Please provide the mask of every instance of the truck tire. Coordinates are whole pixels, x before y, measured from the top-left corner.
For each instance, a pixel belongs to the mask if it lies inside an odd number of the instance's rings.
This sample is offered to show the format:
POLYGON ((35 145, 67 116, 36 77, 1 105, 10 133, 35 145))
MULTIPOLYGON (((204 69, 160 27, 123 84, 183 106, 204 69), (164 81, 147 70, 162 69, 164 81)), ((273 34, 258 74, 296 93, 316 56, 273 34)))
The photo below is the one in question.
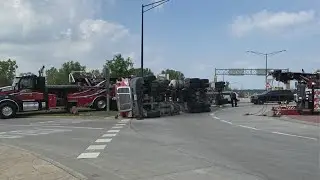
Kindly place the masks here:
POLYGON ((200 83, 201 82, 199 78, 186 78, 185 81, 186 85, 187 84, 200 83))
POLYGON ((93 108, 99 111, 104 110, 107 108, 107 99, 104 97, 100 97, 98 98, 94 101, 93 108))
POLYGON ((147 118, 156 118, 161 116, 161 112, 157 110, 152 110, 154 111, 148 111, 147 114, 147 118))
POLYGON ((209 79, 200 79, 201 83, 201 88, 208 88, 209 86, 209 79))
POLYGON ((185 87, 187 88, 191 88, 196 89, 201 87, 201 80, 198 78, 188 78, 186 79, 185 80, 185 87))
POLYGON ((4 102, 0 104, 0 118, 3 119, 7 119, 14 118, 16 116, 17 110, 18 110, 16 105, 14 103, 10 102, 4 102))

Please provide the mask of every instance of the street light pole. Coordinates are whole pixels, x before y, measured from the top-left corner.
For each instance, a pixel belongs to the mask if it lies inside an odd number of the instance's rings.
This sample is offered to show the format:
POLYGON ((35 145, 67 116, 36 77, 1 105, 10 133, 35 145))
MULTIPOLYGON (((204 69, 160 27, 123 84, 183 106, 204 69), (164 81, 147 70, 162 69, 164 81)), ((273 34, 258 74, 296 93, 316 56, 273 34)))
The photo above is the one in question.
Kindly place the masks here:
POLYGON ((144 61, 144 6, 142 3, 141 19, 141 77, 143 77, 144 61))
POLYGON ((247 53, 251 53, 259 55, 261 55, 265 56, 265 68, 266 72, 265 79, 265 87, 266 91, 268 89, 267 86, 268 81, 267 83, 268 71, 268 56, 278 54, 282 52, 284 52, 287 50, 279 50, 281 51, 276 51, 269 53, 263 53, 255 51, 247 51, 247 53))
POLYGON ((144 48, 144 42, 143 44, 144 38, 144 13, 161 5, 171 0, 160 0, 158 1, 144 5, 145 4, 142 4, 141 11, 141 77, 143 77, 144 60, 144 50, 143 46, 144 48), (145 10, 146 7, 150 7, 148 8, 145 10))

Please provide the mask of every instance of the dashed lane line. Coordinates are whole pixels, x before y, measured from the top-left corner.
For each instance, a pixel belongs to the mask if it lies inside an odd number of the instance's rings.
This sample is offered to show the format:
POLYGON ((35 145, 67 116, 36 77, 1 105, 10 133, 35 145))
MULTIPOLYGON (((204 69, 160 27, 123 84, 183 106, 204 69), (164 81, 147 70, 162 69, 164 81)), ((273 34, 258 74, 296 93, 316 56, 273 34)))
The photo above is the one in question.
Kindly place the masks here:
POLYGON ((243 125, 239 125, 235 124, 230 121, 223 120, 221 119, 217 119, 216 116, 213 115, 215 114, 210 114, 214 117, 213 118, 219 120, 221 122, 229 124, 235 126, 244 128, 253 130, 257 131, 261 131, 263 132, 275 134, 287 136, 295 137, 299 138, 312 140, 316 141, 320 140, 319 139, 306 136, 297 135, 293 134, 285 133, 274 131, 269 131, 261 129, 259 129, 255 127, 247 126, 243 125))
POLYGON ((89 150, 102 150, 106 148, 106 145, 91 145, 86 149, 89 150))
POLYGON ((112 129, 120 129, 124 127, 122 126, 116 126, 112 127, 112 129))
POLYGON ((260 129, 253 127, 242 125, 237 125, 237 126, 249 129, 256 130, 260 130, 260 129))
POLYGON ((107 143, 112 141, 112 139, 111 138, 108 138, 104 139, 98 139, 94 142, 99 143, 107 143))
POLYGON ((121 130, 108 130, 110 131, 106 131, 109 133, 117 133, 121 130))
POLYGON ((219 120, 225 123, 232 124, 234 124, 232 122, 224 120, 219 120))
POLYGON ((80 159, 84 159, 97 158, 100 154, 100 152, 94 152, 90 153, 82 153, 76 158, 80 159))
POLYGON ((317 141, 318 139, 310 137, 297 135, 285 133, 273 131, 272 133, 275 134, 284 135, 289 136, 302 138, 307 139, 313 140, 317 141))
POLYGON ((115 134, 103 134, 102 137, 115 137, 117 135, 115 134))
POLYGON ((102 135, 100 139, 99 137, 95 142, 96 143, 100 143, 97 145, 94 144, 87 147, 86 151, 91 151, 91 152, 85 152, 80 154, 77 158, 78 159, 90 159, 97 158, 100 154, 102 152, 93 152, 92 151, 96 151, 103 150, 107 147, 107 143, 111 142, 112 141, 112 137, 115 137, 120 131, 120 129, 124 127, 129 120, 121 120, 121 121, 114 125, 111 129, 112 130, 108 130, 107 133, 102 135))

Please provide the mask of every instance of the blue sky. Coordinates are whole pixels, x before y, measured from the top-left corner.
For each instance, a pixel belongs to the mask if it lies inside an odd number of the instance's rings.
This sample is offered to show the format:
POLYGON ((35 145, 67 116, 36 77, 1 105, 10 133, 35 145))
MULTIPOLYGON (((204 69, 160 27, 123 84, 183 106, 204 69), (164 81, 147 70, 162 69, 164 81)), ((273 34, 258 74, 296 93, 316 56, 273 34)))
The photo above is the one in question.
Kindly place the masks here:
MULTIPOLYGON (((320 0, 314 0, 227 0, 172 0, 161 7, 150 11, 145 14, 145 67, 149 67, 156 72, 166 68, 171 68, 182 71, 188 77, 194 76, 213 79, 214 68, 265 68, 264 57, 246 53, 247 49, 262 52, 271 52, 286 49, 286 52, 270 57, 269 62, 269 68, 288 68, 293 71, 300 71, 303 67, 307 72, 320 68, 319 48, 320 42, 320 0)), ((23 51, 12 50, 8 47, 14 47, 12 42, 0 45, 0 57, 14 56, 22 64, 28 62, 20 59, 28 59, 34 63, 42 60, 38 57, 39 53, 48 59, 48 66, 58 64, 68 59, 76 59, 93 68, 100 67, 103 58, 112 56, 116 51, 132 57, 138 67, 140 64, 140 44, 141 2, 150 4, 151 0, 99 0, 95 1, 89 0, 71 0, 67 2, 62 0, 50 1, 45 1, 44 9, 40 10, 39 5, 33 0, 24 0, 25 4, 19 4, 38 17, 42 16, 50 20, 41 26, 41 30, 45 35, 49 34, 65 33, 57 46, 57 40, 48 42, 47 45, 32 44, 23 51), (80 31, 86 37, 81 36, 81 41, 72 33, 80 31), (98 59, 93 61, 87 58, 98 59), (43 28, 47 26, 51 28, 43 28)), ((239 88, 260 88, 264 86, 264 77, 249 76, 237 77, 224 76, 224 79, 233 82, 233 86, 239 88)), ((10 21, 18 22, 17 18, 10 21)), ((9 2, 14 0, 4 0, 9 2)))
MULTIPOLYGON (((213 78, 214 68, 264 68, 265 64, 264 57, 246 53, 247 50, 251 50, 263 52, 271 52, 279 50, 286 49, 287 52, 270 57, 268 63, 270 68, 288 68, 294 71, 300 71, 302 67, 308 72, 320 67, 320 61, 318 48, 320 44, 319 24, 320 20, 318 15, 320 7, 320 1, 312 0, 263 0, 258 2, 254 0, 243 0, 239 1, 229 0, 201 0, 197 1, 193 0, 172 0, 157 10, 147 12, 145 15, 145 45, 148 46, 158 48, 164 61, 163 67, 171 67, 175 69, 183 71, 188 76, 195 76, 213 78), (291 27, 285 27, 279 32, 269 33, 259 29, 255 29, 240 37, 234 35, 230 27, 234 20, 238 16, 251 16, 262 11, 269 11, 271 16, 278 13, 298 13, 303 11, 307 12, 312 11, 314 12, 312 19, 302 23, 292 24, 291 27)), ((123 24, 127 27, 130 27, 130 31, 136 34, 140 33, 140 9, 141 4, 139 0, 119 0, 116 5, 106 12, 105 17, 123 24)), ((253 87, 263 87, 264 78, 252 76, 236 77, 225 76, 224 79, 234 82, 234 86, 253 87)), ((289 19, 286 21, 295 21, 289 19)), ((146 63, 149 59, 145 59, 146 63)))

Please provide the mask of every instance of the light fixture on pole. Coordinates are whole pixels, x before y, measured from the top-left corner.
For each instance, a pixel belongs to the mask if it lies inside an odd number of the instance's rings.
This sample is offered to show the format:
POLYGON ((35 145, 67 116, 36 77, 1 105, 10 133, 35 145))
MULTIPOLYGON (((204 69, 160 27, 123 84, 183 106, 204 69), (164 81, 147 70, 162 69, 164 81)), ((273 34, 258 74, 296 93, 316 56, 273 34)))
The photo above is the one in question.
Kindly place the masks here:
POLYGON ((265 56, 265 68, 266 72, 265 77, 265 87, 267 91, 268 88, 267 87, 268 81, 267 83, 268 71, 268 56, 270 56, 281 53, 281 52, 285 52, 287 50, 279 50, 281 51, 276 51, 269 53, 263 53, 255 51, 247 51, 247 53, 251 53, 259 55, 265 56))
POLYGON ((160 0, 155 2, 147 4, 142 4, 141 15, 141 77, 143 77, 143 70, 144 60, 143 51, 144 53, 143 48, 143 44, 144 36, 143 38, 144 32, 144 13, 163 4, 171 0, 160 0))

